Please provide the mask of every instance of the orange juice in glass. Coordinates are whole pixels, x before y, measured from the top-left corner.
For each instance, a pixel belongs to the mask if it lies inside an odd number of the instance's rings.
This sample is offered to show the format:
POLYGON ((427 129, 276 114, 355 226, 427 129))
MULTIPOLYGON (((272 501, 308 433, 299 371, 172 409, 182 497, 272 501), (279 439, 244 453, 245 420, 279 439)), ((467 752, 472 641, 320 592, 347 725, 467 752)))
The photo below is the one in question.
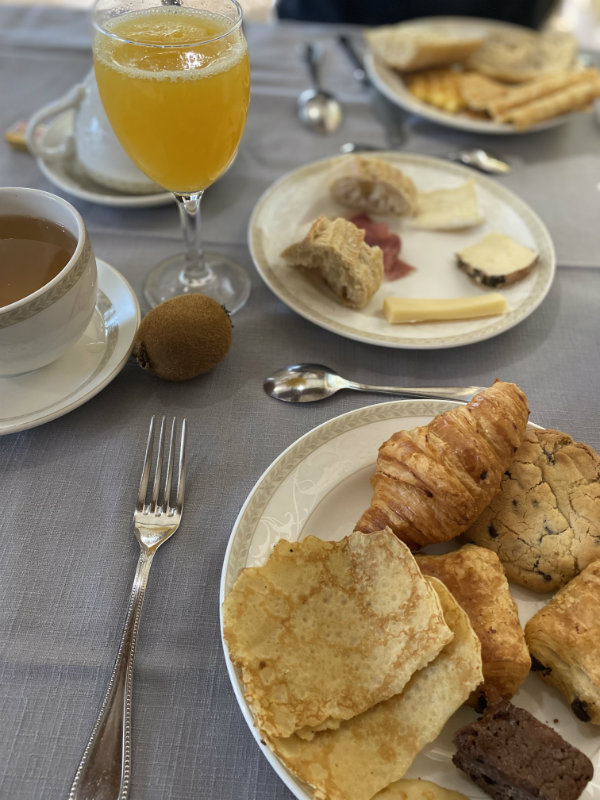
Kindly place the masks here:
POLYGON ((243 132, 249 103, 250 83, 247 47, 241 24, 241 9, 235 0, 179 0, 178 4, 163 5, 154 0, 98 0, 94 10, 95 33, 94 54, 96 78, 104 107, 115 133, 126 151, 142 171, 163 187, 172 191, 178 201, 187 248, 185 255, 172 257, 152 271, 146 283, 146 298, 152 306, 177 294, 195 291, 213 296, 232 313, 242 306, 249 294, 249 278, 240 266, 221 256, 203 253, 200 242, 200 202, 203 191, 222 175, 234 158, 243 132))

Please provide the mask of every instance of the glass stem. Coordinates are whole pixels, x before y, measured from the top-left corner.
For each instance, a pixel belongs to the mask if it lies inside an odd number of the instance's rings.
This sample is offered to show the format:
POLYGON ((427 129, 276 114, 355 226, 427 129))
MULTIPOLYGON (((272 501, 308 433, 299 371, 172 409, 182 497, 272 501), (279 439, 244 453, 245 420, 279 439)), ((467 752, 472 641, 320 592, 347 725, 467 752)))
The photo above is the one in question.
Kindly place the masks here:
POLYGON ((204 190, 190 194, 175 194, 180 214, 181 226, 186 249, 185 256, 185 266, 181 276, 182 281, 190 286, 199 285, 209 274, 205 264, 202 239, 201 210, 201 201, 204 190))

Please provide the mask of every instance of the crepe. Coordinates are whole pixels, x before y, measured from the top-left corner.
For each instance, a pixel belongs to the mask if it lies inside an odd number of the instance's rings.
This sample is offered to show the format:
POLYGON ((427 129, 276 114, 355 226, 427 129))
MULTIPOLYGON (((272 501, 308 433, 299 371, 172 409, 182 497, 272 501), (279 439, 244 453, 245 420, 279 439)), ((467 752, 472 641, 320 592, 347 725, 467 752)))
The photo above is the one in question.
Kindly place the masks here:
POLYGON ((372 707, 360 715, 341 723, 339 730, 317 733, 311 742, 295 736, 268 739, 269 745, 291 771, 314 788, 314 800, 368 800, 391 783, 400 779, 423 747, 437 737, 449 717, 456 711, 482 679, 480 645, 466 615, 443 584, 435 579, 428 579, 440 598, 446 621, 455 635, 432 663, 414 675, 402 693, 372 707))
POLYGON ((474 111, 484 111, 489 110, 491 103, 504 97, 511 89, 505 84, 473 71, 467 71, 459 74, 459 83, 461 96, 468 108, 474 111))
POLYGON ((539 99, 511 109, 500 116, 501 121, 511 122, 517 129, 524 130, 532 125, 557 116, 586 108, 597 98, 600 97, 600 78, 596 77, 592 80, 576 84, 554 92, 539 99))
POLYGON ((489 99, 486 108, 494 119, 502 121, 507 113, 514 109, 518 108, 552 95, 557 92, 561 92, 583 84, 595 83, 598 78, 598 71, 592 68, 576 70, 535 80, 507 90, 501 95, 489 99))
POLYGON ((245 696, 262 736, 286 737, 299 730, 310 736, 311 730, 333 726, 400 692, 414 673, 433 660, 453 635, 445 621, 438 596, 421 574, 409 550, 388 530, 371 536, 355 533, 336 543, 310 536, 299 542, 279 541, 265 566, 242 569, 223 607, 224 635, 233 664, 240 669, 245 696))

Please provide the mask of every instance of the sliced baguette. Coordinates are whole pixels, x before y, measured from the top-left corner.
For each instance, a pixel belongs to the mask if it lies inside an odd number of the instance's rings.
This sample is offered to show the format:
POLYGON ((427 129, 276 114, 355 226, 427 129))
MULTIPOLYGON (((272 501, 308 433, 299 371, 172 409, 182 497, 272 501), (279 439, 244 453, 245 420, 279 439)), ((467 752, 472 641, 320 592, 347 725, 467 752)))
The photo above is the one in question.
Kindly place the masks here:
POLYGON ((344 305, 356 309, 364 308, 382 283, 384 271, 382 250, 377 246, 371 247, 364 242, 365 232, 346 219, 338 218, 331 220, 324 216, 319 216, 313 223, 308 233, 304 239, 289 246, 282 253, 282 257, 292 266, 318 271, 324 281, 344 305))
POLYGON ((400 71, 407 72, 434 66, 441 66, 464 61, 481 47, 484 38, 477 36, 459 36, 443 30, 432 30, 429 25, 409 27, 401 24, 378 27, 366 32, 366 41, 372 53, 389 67, 400 71))
POLYGON ((330 186, 330 192, 334 199, 345 206, 372 214, 410 215, 414 213, 417 202, 417 190, 413 181, 399 169, 388 162, 377 157, 351 156, 344 159, 340 167, 336 171, 330 186))

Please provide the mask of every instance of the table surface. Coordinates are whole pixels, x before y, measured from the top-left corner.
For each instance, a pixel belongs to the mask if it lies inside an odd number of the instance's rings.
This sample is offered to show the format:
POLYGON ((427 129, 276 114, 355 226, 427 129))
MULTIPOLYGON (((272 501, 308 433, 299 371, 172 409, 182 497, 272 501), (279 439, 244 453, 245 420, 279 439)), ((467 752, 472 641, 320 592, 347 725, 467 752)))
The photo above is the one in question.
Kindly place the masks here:
MULTIPOLYGON (((5 498, 0 525, 0 798, 65 798, 103 695, 118 645, 137 555, 130 521, 148 420, 153 413, 185 415, 189 421, 189 464, 184 519, 178 534, 157 555, 150 578, 136 654, 133 718, 133 800, 266 800, 292 797, 260 753, 238 709, 226 671, 219 634, 219 578, 228 537, 246 496, 268 465, 299 436, 336 415, 377 401, 378 397, 346 392, 318 405, 296 406, 274 402, 262 393, 262 379, 278 366, 301 361, 329 363, 343 374, 367 383, 417 385, 489 385, 496 377, 515 382, 528 394, 534 422, 562 430, 600 450, 597 404, 600 391, 598 307, 600 298, 600 138, 595 116, 583 113, 554 130, 517 137, 488 137, 486 144, 513 159, 515 170, 501 181, 530 203, 546 223, 555 242, 559 268, 547 299, 527 320, 494 339, 460 348, 435 351, 394 350, 351 341, 317 327, 285 307, 264 285, 253 266, 246 245, 246 227, 254 204, 273 180, 294 167, 334 153, 345 140, 385 143, 384 134, 330 29, 309 24, 248 25, 253 81, 251 109, 239 156, 230 171, 205 195, 204 228, 207 242, 240 260, 252 278, 252 295, 246 307, 234 317, 234 342, 228 357, 211 372, 189 383, 173 384, 154 379, 130 361, 112 383, 82 407, 48 424, 0 438, 0 485, 5 498), (330 138, 318 138, 300 128, 294 117, 295 96, 308 83, 298 55, 302 42, 317 37, 325 48, 324 82, 338 90, 348 112, 341 132, 330 138)), ((14 6, 0 7, 1 130, 63 93, 91 68, 89 19, 84 13, 14 6)), ((176 207, 119 210, 69 198, 83 214, 97 256, 122 271, 140 298, 143 277, 155 261, 180 247, 176 207)), ((405 150, 434 155, 482 139, 413 118, 405 150)), ((32 157, 0 144, 1 184, 38 187, 59 193, 42 175, 32 157)))

